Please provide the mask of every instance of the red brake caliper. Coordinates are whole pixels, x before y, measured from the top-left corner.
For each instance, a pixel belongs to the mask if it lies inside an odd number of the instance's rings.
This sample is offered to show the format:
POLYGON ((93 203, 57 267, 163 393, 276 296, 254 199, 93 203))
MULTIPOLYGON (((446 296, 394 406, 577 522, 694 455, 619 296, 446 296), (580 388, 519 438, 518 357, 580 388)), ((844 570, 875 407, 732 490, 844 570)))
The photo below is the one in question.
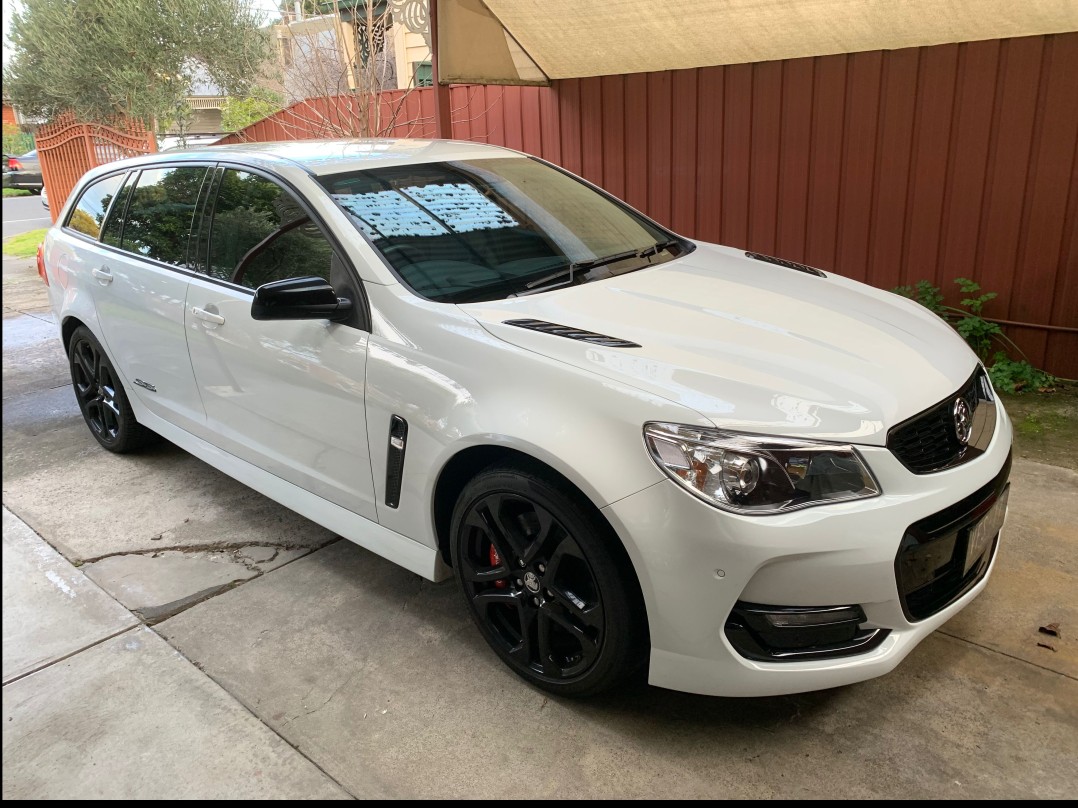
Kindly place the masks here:
MULTIPOLYGON (((498 552, 494 545, 491 543, 489 550, 489 559, 492 567, 497 567, 501 565, 502 561, 498 552)), ((495 581, 495 588, 504 588, 507 586, 507 582, 504 578, 499 580, 495 581)))

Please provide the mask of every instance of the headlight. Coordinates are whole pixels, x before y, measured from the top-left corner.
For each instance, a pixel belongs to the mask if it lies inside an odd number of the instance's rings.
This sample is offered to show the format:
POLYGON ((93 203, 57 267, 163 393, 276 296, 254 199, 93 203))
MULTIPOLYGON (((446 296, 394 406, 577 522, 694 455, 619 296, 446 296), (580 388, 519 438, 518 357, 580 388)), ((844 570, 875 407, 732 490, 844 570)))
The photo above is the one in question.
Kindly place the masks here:
POLYGON ((858 453, 852 446, 788 438, 777 438, 667 423, 651 422, 644 426, 645 441, 656 463, 673 479, 699 497, 724 510, 749 515, 775 514, 817 505, 879 496, 880 488, 858 453))

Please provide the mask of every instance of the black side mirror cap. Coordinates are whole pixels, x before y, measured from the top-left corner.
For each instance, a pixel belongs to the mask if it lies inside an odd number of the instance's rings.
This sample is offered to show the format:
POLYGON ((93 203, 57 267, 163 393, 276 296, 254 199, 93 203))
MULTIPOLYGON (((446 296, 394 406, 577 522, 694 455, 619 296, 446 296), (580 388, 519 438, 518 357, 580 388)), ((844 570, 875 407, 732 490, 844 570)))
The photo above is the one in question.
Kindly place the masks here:
POLYGON ((338 297, 334 289, 324 278, 312 277, 286 279, 265 284, 256 289, 252 303, 251 314, 253 320, 276 320, 327 319, 333 321, 342 321, 350 317, 353 307, 352 300, 338 297))

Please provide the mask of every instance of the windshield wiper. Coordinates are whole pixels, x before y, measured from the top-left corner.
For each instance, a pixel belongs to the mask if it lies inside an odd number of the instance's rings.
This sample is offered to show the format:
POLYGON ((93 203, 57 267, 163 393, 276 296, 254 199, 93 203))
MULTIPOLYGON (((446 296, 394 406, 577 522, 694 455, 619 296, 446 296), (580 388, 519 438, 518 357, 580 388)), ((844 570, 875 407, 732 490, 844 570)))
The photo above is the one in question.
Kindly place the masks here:
POLYGON ((511 296, 520 296, 543 291, 550 287, 561 285, 571 285, 578 271, 587 271, 632 258, 647 258, 678 246, 679 242, 675 240, 664 241, 640 250, 630 250, 610 255, 572 263, 563 269, 539 279, 525 284, 525 290, 511 296))

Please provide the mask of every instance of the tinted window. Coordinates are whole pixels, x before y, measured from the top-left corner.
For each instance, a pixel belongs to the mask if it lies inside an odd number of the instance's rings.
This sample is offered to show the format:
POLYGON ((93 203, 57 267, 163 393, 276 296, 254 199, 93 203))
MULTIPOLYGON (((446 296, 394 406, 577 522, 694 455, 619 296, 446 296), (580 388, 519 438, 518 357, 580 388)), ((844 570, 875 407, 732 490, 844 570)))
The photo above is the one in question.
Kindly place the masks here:
POLYGON ((103 223, 111 202, 122 184, 125 175, 121 174, 104 178, 93 183, 84 190, 68 219, 67 226, 72 229, 96 239, 100 236, 103 223))
POLYGON ((490 300, 571 283, 585 283, 669 260, 685 249, 683 244, 649 220, 621 206, 577 179, 535 160, 520 157, 386 167, 323 177, 322 183, 360 231, 365 234, 411 289, 429 299, 447 302, 490 300))
POLYGON ((187 258, 187 247, 196 201, 207 169, 203 167, 180 167, 144 170, 139 177, 129 204, 123 227, 122 246, 124 250, 176 266, 185 266, 187 258))
POLYGON ((117 248, 121 247, 121 238, 126 207, 132 191, 137 173, 128 174, 128 180, 117 194, 114 202, 108 212, 108 218, 104 226, 101 237, 101 241, 106 244, 117 248))
POLYGON ((294 197, 271 180, 251 173, 229 169, 223 174, 214 203, 207 275, 254 289, 267 282, 293 277, 316 276, 329 280, 332 257, 332 248, 317 225, 310 221, 294 197), (259 250, 240 265, 246 255, 260 245, 259 250))

